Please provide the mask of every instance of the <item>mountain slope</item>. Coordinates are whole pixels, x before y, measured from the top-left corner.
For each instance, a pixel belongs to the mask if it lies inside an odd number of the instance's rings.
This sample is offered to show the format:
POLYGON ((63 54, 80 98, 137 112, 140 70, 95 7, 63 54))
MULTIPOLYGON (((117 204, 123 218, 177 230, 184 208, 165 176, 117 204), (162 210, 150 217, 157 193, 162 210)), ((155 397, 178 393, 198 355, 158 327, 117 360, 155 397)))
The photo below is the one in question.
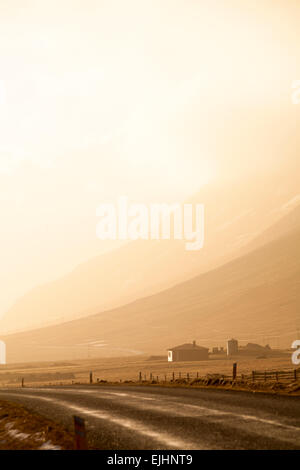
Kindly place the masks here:
MULTIPOLYGON (((243 341, 268 342, 273 346, 289 346, 292 340, 296 338, 296 329, 299 325, 300 297, 300 231, 299 224, 291 223, 290 229, 283 236, 264 245, 259 248, 220 267, 157 294, 143 298, 119 308, 61 325, 8 336, 4 339, 7 344, 8 358, 10 362, 35 359, 46 360, 81 357, 86 357, 87 351, 93 356, 100 355, 106 356, 128 354, 140 352, 151 353, 161 353, 171 344, 178 344, 195 339, 202 345, 211 347, 216 344, 224 345, 227 338, 234 336, 243 341)), ((289 219, 294 221, 299 215, 299 209, 291 213, 289 219)), ((283 222, 287 228, 288 218, 284 218, 283 222)))
MULTIPOLYGON (((297 194, 296 188, 285 184, 274 194, 273 188, 266 186, 264 179, 260 180, 257 176, 254 181, 247 184, 243 181, 205 187, 190 202, 205 204, 205 241, 203 250, 192 252, 185 251, 184 241, 172 240, 152 241, 138 240, 127 244, 119 249, 94 258, 80 265, 68 275, 54 282, 36 287, 18 300, 0 321, 0 329, 2 333, 39 327, 58 323, 117 307, 141 297, 153 294, 221 265, 239 254, 243 254, 247 251, 247 244, 263 230, 280 218, 282 213, 279 209, 286 206, 297 194), (262 193, 263 197, 256 196, 262 193)), ((265 241, 260 242, 256 239, 256 248, 265 241)), ((278 238, 276 234, 269 239, 278 238)))

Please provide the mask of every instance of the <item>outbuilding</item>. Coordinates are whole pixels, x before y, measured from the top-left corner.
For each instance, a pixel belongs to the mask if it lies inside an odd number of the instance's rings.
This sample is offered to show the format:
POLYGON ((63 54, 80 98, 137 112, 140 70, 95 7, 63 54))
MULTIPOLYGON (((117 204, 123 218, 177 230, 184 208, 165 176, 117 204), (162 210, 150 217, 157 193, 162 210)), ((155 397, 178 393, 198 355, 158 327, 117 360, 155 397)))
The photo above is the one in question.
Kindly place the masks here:
POLYGON ((168 362, 191 361, 198 361, 207 360, 209 357, 209 349, 201 346, 198 346, 194 340, 193 343, 187 343, 168 349, 168 362))

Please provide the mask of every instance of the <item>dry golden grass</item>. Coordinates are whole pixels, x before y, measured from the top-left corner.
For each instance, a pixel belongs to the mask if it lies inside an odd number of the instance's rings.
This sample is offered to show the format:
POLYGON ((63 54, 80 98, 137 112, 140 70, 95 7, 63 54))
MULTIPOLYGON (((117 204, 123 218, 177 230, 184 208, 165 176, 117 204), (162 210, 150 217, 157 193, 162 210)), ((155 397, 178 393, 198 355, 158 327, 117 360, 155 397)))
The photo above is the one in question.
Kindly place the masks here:
POLYGON ((105 358, 42 363, 18 364, 0 366, 0 386, 20 386, 21 378, 25 377, 25 384, 33 386, 55 384, 88 383, 90 370, 92 371, 94 380, 120 381, 131 380, 138 380, 140 371, 148 380, 152 372, 154 379, 158 376, 160 380, 164 380, 165 374, 169 380, 174 372, 177 379, 180 372, 183 376, 189 373, 191 377, 195 377, 198 371, 199 377, 208 374, 218 374, 231 375, 233 361, 238 363, 238 374, 249 374, 253 370, 261 371, 270 370, 292 370, 291 354, 287 353, 280 356, 263 359, 252 357, 240 357, 228 359, 224 356, 197 362, 188 362, 168 363, 166 359, 155 359, 144 356, 113 358, 105 358), (54 375, 59 373, 60 377, 54 375))
POLYGON ((65 429, 60 425, 35 413, 33 413, 21 405, 0 400, 0 450, 34 450, 49 446, 60 449, 69 450, 74 449, 74 435, 65 429))

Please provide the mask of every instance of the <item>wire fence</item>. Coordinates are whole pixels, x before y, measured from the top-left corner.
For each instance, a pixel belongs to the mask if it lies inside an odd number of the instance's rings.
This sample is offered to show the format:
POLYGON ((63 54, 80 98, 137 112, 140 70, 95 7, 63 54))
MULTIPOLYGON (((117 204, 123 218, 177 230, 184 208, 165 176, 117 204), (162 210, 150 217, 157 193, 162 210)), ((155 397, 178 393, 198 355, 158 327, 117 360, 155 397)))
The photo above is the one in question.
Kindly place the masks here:
POLYGON ((187 382, 199 380, 199 381, 211 378, 217 378, 225 380, 230 380, 253 382, 283 382, 300 381, 300 368, 288 370, 254 371, 248 374, 237 374, 237 370, 236 366, 233 366, 233 372, 231 375, 225 374, 208 374, 204 376, 199 373, 201 372, 171 372, 163 374, 147 373, 140 372, 137 378, 139 382, 147 381, 148 382, 173 382, 182 380, 187 382))
MULTIPOLYGON (((190 383, 194 382, 215 383, 220 383, 228 381, 244 382, 245 383, 265 382, 269 383, 272 382, 283 383, 300 382, 300 368, 285 370, 254 371, 254 370, 247 374, 237 374, 237 363, 233 364, 232 374, 226 374, 218 373, 202 375, 200 372, 188 372, 178 371, 162 373, 161 370, 159 374, 152 372, 141 372, 136 376, 131 376, 126 379, 112 380, 96 378, 92 370, 89 374, 88 384, 99 383, 117 382, 124 383, 128 382, 151 383, 190 383)), ((22 377, 20 380, 21 387, 25 387, 25 381, 27 385, 31 382, 27 377, 22 377)), ((72 384, 79 384, 86 383, 86 380, 79 379, 77 380, 72 380, 72 384)), ((56 381, 55 383, 49 383, 49 385, 63 385, 66 383, 56 381)))

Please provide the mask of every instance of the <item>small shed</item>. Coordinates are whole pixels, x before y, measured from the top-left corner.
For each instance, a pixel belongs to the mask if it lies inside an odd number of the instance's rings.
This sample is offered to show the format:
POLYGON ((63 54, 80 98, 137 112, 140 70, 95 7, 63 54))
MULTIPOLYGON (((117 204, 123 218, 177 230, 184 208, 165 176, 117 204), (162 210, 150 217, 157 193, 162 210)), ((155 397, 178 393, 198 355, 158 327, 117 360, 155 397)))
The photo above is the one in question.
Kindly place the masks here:
POLYGON ((168 349, 168 362, 191 361, 198 361, 207 360, 209 357, 209 349, 201 346, 198 346, 194 340, 193 343, 187 343, 168 349))

